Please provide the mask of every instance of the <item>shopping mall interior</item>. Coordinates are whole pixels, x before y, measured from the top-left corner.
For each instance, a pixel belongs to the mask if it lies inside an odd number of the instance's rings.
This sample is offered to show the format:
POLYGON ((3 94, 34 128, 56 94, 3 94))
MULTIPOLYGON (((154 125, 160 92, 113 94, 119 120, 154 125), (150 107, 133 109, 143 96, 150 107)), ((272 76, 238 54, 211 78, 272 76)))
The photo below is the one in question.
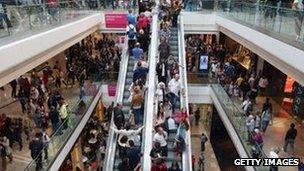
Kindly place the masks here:
POLYGON ((229 0, 72 0, 20 1, 0 0, 0 171, 150 171, 258 171, 263 170, 304 171, 304 33, 302 29, 304 18, 304 2, 297 0, 286 1, 278 0, 247 0, 241 1, 229 0), (234 163, 237 158, 265 159, 269 158, 299 159, 299 164, 286 166, 246 165, 239 166, 234 163))

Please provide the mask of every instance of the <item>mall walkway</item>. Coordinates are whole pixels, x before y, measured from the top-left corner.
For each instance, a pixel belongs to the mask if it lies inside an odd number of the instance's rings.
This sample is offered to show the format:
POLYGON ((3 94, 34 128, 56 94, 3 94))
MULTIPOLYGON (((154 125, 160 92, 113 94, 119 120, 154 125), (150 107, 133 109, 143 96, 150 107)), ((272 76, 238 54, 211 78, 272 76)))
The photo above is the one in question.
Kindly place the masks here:
MULTIPOLYGON (((204 124, 203 117, 204 119, 203 115, 205 115, 204 111, 201 110, 201 118, 198 125, 195 125, 194 121, 193 124, 191 126, 191 141, 192 155, 194 155, 196 160, 195 165, 195 170, 198 170, 199 168, 198 162, 201 148, 200 143, 201 142, 200 137, 203 131, 208 138, 208 140, 205 145, 205 150, 204 154, 205 160, 205 170, 209 171, 220 171, 220 169, 215 155, 211 144, 210 142, 210 138, 208 137, 210 130, 206 130, 206 125, 202 125, 204 124)), ((200 105, 197 105, 197 107, 199 107, 201 109, 200 105)), ((194 108, 194 112, 196 109, 197 108, 194 108)))
MULTIPOLYGON (((30 140, 26 140, 26 137, 24 133, 22 133, 23 146, 23 150, 19 151, 19 147, 17 143, 14 143, 13 148, 13 161, 7 165, 9 171, 18 170, 24 170, 28 164, 32 161, 32 159, 30 155, 29 144, 30 140)), ((20 117, 24 119, 26 115, 22 113, 21 107, 19 101, 15 101, 5 107, 1 108, 0 110, 0 114, 5 113, 8 117, 15 118, 20 117)), ((78 97, 79 92, 79 88, 75 86, 67 88, 63 86, 61 89, 63 96, 67 102, 72 107, 77 103, 78 99, 74 97, 78 97)), ((5 86, 5 90, 0 93, 1 102, 0 106, 3 106, 4 101, 1 100, 5 98, 7 102, 12 101, 14 100, 10 97, 10 93, 11 89, 10 86, 5 86)), ((49 136, 52 134, 52 129, 50 125, 47 131, 49 136)), ((34 125, 34 123, 32 120, 32 125, 34 125)), ((32 133, 30 136, 33 137, 32 133)))

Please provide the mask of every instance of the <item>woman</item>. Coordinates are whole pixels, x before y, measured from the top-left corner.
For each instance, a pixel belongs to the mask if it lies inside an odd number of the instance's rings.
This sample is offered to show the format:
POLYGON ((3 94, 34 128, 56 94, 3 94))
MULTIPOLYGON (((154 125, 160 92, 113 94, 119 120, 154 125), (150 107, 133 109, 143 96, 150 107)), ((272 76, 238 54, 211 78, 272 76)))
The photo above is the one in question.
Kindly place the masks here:
POLYGON ((158 103, 158 104, 162 103, 163 104, 164 103, 164 99, 166 94, 165 89, 165 84, 162 82, 161 81, 158 85, 158 87, 156 91, 156 95, 158 103))
POLYGON ((176 123, 180 123, 184 120, 188 118, 188 114, 187 113, 186 108, 182 108, 181 111, 175 114, 175 119, 176 123))
POLYGON ((164 110, 163 109, 162 105, 159 105, 159 107, 156 118, 154 120, 154 125, 153 123, 154 127, 155 127, 159 126, 163 124, 164 124, 165 120, 164 110))
POLYGON ((177 161, 173 161, 170 168, 169 167, 168 171, 181 171, 181 170, 177 161))
POLYGON ((175 139, 175 148, 177 153, 180 154, 182 153, 185 148, 186 142, 186 133, 189 129, 189 124, 187 120, 185 119, 183 120, 182 120, 177 130, 177 133, 175 139))

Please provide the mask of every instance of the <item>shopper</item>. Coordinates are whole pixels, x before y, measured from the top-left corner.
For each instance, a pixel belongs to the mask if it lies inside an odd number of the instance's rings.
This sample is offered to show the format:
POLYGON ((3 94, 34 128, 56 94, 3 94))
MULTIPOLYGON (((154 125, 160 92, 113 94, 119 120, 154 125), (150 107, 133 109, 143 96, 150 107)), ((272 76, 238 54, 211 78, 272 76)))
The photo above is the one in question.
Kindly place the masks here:
POLYGON ((204 152, 205 150, 205 144, 208 140, 207 136, 202 132, 200 139, 201 141, 201 152, 204 152))
POLYGON ((34 161, 35 159, 36 165, 36 170, 38 170, 42 169, 42 154, 41 152, 43 148, 43 143, 40 138, 39 134, 36 134, 33 140, 31 142, 30 141, 29 148, 31 152, 31 156, 34 161))
POLYGON ((290 145, 293 156, 294 154, 294 143, 297 136, 297 129, 295 129, 295 124, 293 123, 291 123, 290 127, 286 134, 285 139, 285 143, 283 149, 286 153, 288 145, 290 145))
POLYGON ((130 23, 129 24, 127 27, 127 31, 126 32, 128 36, 128 41, 129 55, 132 55, 132 49, 134 48, 136 41, 136 30, 135 26, 130 23))
POLYGON ((156 142, 160 143, 161 152, 162 152, 161 156, 163 156, 167 157, 168 153, 168 149, 167 144, 168 135, 166 131, 164 131, 162 127, 159 126, 157 129, 157 133, 155 134, 153 138, 153 142, 156 143, 156 142))
POLYGON ((177 107, 177 102, 180 101, 179 93, 183 93, 183 89, 179 79, 181 77, 177 74, 173 77, 175 78, 172 78, 168 84, 168 90, 169 88, 170 97, 172 106, 173 114, 175 110, 175 109, 179 107, 177 107))
POLYGON ((270 122, 272 118, 272 113, 270 109, 271 108, 266 109, 262 114, 261 121, 262 121, 261 124, 261 128, 264 133, 265 133, 270 122))
POLYGON ((120 129, 124 127, 125 123, 125 119, 124 114, 122 110, 122 106, 123 107, 121 103, 117 103, 117 105, 118 106, 114 107, 114 123, 118 130, 119 129, 120 129))

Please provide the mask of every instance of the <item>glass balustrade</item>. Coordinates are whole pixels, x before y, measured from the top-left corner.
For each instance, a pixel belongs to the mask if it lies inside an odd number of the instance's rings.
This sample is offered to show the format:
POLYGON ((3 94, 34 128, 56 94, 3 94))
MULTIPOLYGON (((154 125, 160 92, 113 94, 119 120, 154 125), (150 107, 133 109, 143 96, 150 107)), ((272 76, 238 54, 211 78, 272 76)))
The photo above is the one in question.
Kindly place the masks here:
POLYGON ((262 2, 252 2, 230 1, 224 1, 208 0, 196 1, 190 0, 185 2, 184 7, 184 11, 195 11, 216 12, 218 15, 235 20, 250 26, 252 28, 257 29, 261 29, 266 31, 265 33, 276 37, 289 42, 294 43, 301 45, 304 43, 303 22, 304 15, 304 11, 293 8, 291 4, 262 2))
MULTIPOLYGON (((97 94, 102 85, 105 85, 111 83, 115 83, 117 80, 118 72, 108 72, 102 73, 93 80, 95 81, 89 81, 89 80, 84 83, 85 96, 81 100, 79 97, 79 92, 71 91, 71 93, 66 93, 68 94, 64 95, 69 97, 68 101, 69 117, 65 122, 61 123, 58 129, 54 132, 50 138, 50 142, 46 144, 41 152, 42 157, 43 159, 48 152, 48 159, 43 161, 43 165, 41 170, 47 170, 49 166, 53 163, 57 156, 64 146, 67 141, 70 137, 82 119, 84 115, 87 111, 97 94)), ((36 163, 33 159, 25 169, 25 171, 36 171, 36 163)))
POLYGON ((21 4, 15 5, 7 4, 8 1, 1 1, 0 6, 0 38, 15 35, 23 35, 27 33, 30 34, 34 31, 45 29, 60 25, 74 20, 79 19, 102 10, 117 11, 122 10, 126 10, 131 8, 135 9, 137 1, 125 1, 127 0, 119 1, 105 1, 102 3, 96 0, 97 1, 72 0, 74 1, 65 1, 53 3, 45 3, 35 4, 33 3, 29 4, 30 1, 25 1, 24 0, 25 4, 21 4))
MULTIPOLYGON (((248 156, 252 158, 267 158, 266 154, 260 146, 250 141, 251 137, 253 136, 251 132, 249 132, 246 125, 246 121, 247 117, 244 112, 237 107, 235 103, 228 95, 224 89, 220 84, 210 84, 213 91, 217 97, 217 100, 218 98, 220 104, 228 117, 235 130, 238 135, 238 137, 246 151, 248 156)), ((269 170, 269 167, 263 166, 257 166, 256 169, 259 170, 269 170)))

